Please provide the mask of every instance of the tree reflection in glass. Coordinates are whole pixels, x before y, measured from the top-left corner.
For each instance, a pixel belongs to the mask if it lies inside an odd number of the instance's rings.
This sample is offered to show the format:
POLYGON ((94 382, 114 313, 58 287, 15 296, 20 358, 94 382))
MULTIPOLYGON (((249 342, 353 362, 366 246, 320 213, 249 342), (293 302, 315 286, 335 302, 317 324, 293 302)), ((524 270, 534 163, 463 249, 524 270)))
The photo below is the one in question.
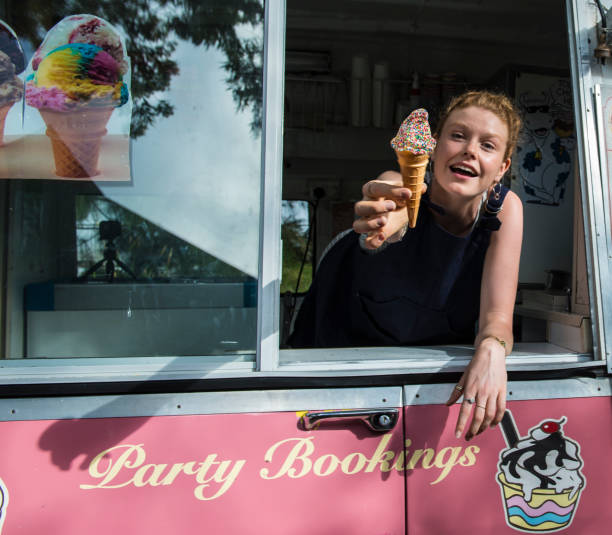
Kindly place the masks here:
POLYGON ((21 38, 27 39, 36 47, 42 40, 47 30, 67 15, 91 12, 124 30, 128 52, 132 65, 132 95, 134 103, 130 137, 137 138, 142 136, 158 117, 170 117, 175 109, 163 94, 169 90, 173 76, 180 72, 174 54, 178 38, 204 48, 215 47, 222 51, 226 58, 223 68, 227 74, 226 83, 232 93, 238 112, 251 107, 252 113, 251 128, 256 134, 261 127, 262 91, 262 61, 263 43, 261 37, 253 37, 241 31, 244 27, 262 25, 264 17, 263 1, 259 0, 110 0, 21 0, 8 3, 6 18, 21 38))

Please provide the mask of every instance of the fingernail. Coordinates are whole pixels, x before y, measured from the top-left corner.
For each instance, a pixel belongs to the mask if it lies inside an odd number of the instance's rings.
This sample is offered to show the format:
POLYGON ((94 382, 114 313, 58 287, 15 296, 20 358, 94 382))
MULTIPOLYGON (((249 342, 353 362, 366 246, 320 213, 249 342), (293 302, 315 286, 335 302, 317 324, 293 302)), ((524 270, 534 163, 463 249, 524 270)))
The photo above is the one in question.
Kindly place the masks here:
POLYGON ((455 434, 455 436, 458 440, 461 436, 461 433, 462 432, 458 431, 455 434))
POLYGON ((385 201, 384 204, 385 209, 391 211, 395 209, 395 203, 392 201, 385 201))
POLYGON ((465 441, 470 441, 473 437, 473 435, 469 434, 467 435, 466 435, 465 439, 467 440, 465 441))
POLYGON ((381 234, 377 234, 379 235, 377 236, 380 241, 384 241, 385 240, 385 236, 384 233, 379 233, 381 234))
POLYGON ((383 227, 385 225, 385 221, 381 218, 377 220, 377 226, 379 227, 383 227))
POLYGON ((401 193, 401 197, 404 199, 410 199, 411 195, 412 194, 408 191, 402 191, 401 193))

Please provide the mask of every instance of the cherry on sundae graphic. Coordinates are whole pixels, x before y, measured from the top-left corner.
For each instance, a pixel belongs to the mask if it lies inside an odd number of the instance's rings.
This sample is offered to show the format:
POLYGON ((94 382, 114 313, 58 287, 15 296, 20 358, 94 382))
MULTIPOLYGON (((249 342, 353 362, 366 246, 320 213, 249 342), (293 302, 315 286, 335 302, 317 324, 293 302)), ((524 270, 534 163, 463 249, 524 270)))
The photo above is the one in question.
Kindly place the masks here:
POLYGON ((578 443, 564 436, 561 428, 566 422, 565 416, 558 420, 546 420, 529 430, 528 436, 520 437, 510 410, 505 412, 501 427, 508 447, 500 452, 497 479, 501 489, 507 524, 514 529, 531 533, 550 533, 567 528, 570 524, 578 506, 580 495, 587 483, 580 470, 583 464, 578 443))
POLYGON ((9 497, 8 491, 2 479, 0 477, 0 533, 2 532, 2 528, 5 520, 9 497))

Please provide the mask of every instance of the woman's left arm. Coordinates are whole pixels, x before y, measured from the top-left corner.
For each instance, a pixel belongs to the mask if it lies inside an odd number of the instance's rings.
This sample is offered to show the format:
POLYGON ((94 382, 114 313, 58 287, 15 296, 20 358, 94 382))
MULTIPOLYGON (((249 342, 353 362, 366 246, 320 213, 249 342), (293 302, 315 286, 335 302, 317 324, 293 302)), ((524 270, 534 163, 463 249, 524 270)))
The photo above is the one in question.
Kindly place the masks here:
POLYGON ((448 401, 448 405, 455 403, 463 393, 464 399, 460 411, 456 428, 456 437, 463 433, 473 407, 472 420, 466 434, 467 441, 491 425, 497 425, 501 420, 505 411, 507 378, 505 359, 512 349, 513 342, 512 327, 513 312, 516 296, 523 227, 522 204, 517 195, 509 191, 503 203, 503 209, 498 216, 502 224, 498 231, 492 233, 490 243, 485 258, 481 287, 479 325, 479 330, 475 340, 475 353, 448 401), (476 402, 468 403, 469 398, 476 402))

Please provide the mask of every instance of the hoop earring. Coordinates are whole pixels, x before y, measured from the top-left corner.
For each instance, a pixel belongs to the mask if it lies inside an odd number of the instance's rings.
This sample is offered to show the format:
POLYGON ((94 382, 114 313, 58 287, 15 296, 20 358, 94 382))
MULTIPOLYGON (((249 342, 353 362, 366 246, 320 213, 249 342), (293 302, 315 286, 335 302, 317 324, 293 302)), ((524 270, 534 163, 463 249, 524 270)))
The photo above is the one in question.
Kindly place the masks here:
POLYGON ((494 198, 495 200, 499 200, 500 198, 502 188, 501 183, 501 181, 498 181, 493 187, 493 192, 494 198))

